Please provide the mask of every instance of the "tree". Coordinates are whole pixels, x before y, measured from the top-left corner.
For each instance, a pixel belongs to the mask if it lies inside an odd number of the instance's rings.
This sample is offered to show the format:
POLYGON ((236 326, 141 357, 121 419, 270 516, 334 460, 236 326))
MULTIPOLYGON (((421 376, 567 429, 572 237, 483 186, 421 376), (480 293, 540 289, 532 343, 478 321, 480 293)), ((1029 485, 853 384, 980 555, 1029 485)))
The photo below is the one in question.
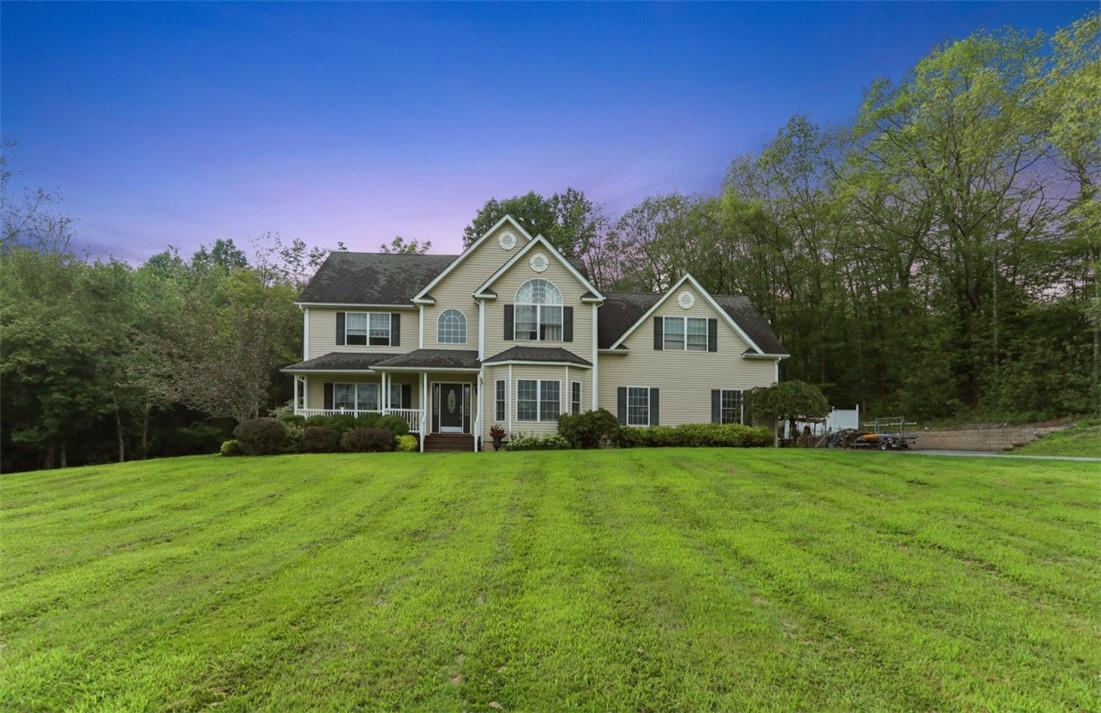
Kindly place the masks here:
POLYGON ((395 236, 388 244, 384 243, 380 245, 381 252, 395 254, 426 254, 432 245, 431 241, 408 240, 400 236, 395 236))
POLYGON ((825 416, 829 409, 829 404, 821 390, 817 386, 796 380, 779 383, 767 388, 754 388, 747 393, 747 405, 753 416, 770 419, 774 428, 776 420, 788 420, 791 434, 796 432, 796 421, 802 418, 815 418, 825 416))
POLYGON ((468 246, 482 236, 506 215, 511 216, 533 236, 542 235, 568 258, 580 258, 589 251, 607 225, 607 220, 601 207, 588 200, 582 192, 568 187, 564 192, 552 194, 548 199, 534 192, 498 201, 495 197, 487 201, 464 230, 464 246, 468 246))

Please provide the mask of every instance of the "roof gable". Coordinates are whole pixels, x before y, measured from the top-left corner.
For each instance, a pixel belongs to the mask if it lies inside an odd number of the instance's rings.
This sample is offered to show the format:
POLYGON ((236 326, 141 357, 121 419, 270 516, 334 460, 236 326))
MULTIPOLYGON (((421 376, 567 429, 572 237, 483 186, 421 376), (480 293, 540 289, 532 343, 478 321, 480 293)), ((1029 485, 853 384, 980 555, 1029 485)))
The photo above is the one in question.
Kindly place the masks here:
MULTIPOLYGON (((608 327, 599 326, 600 346, 606 349, 618 349, 628 337, 644 323, 686 282, 709 304, 713 311, 727 323, 745 342, 753 353, 760 355, 785 355, 782 346, 768 325, 753 308, 745 297, 726 297, 727 305, 722 304, 699 284, 690 274, 686 273, 682 278, 645 308, 646 296, 632 294, 633 300, 616 300, 617 304, 609 315, 608 327), (625 315, 631 316, 641 313, 633 323, 613 339, 609 336, 623 323, 616 324, 615 318, 622 320, 625 315), (770 349, 764 350, 750 332, 754 332, 770 349), (750 331, 743 327, 742 320, 752 325, 750 331), (605 335, 611 340, 605 347, 605 335), (777 348, 781 351, 770 351, 777 348)), ((601 310, 607 309, 607 304, 601 310)))
POLYGON ((543 246, 581 285, 585 287, 592 296, 583 298, 587 301, 600 301, 604 298, 593 284, 543 236, 540 235, 533 239, 507 261, 494 273, 485 280, 474 292, 474 297, 495 297, 496 293, 491 290, 491 286, 537 246, 543 246))
POLYGON ((506 226, 512 228, 525 243, 530 243, 533 239, 520 223, 514 219, 510 215, 506 215, 477 240, 468 247, 444 269, 421 288, 413 298, 414 302, 434 302, 429 294, 431 290, 442 282, 450 274, 461 265, 472 255, 476 253, 488 239, 506 226))

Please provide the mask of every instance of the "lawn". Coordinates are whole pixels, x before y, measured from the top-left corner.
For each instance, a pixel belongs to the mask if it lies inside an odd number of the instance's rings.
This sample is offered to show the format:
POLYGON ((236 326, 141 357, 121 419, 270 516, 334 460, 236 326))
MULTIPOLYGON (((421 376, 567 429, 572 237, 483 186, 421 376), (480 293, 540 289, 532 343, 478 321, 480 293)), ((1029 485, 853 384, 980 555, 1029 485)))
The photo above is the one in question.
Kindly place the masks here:
POLYGON ((1101 421, 1097 420, 1080 422, 1069 428, 1051 433, 1021 448, 1015 449, 1014 453, 1034 455, 1092 456, 1101 458, 1101 421))
POLYGON ((0 477, 2 639, 0 706, 10 709, 192 710, 217 705, 218 711, 395 709, 435 711, 974 710, 1100 710, 1101 697, 1101 469, 1096 464, 807 451, 673 449, 584 452, 280 456, 265 458, 194 457, 0 477))

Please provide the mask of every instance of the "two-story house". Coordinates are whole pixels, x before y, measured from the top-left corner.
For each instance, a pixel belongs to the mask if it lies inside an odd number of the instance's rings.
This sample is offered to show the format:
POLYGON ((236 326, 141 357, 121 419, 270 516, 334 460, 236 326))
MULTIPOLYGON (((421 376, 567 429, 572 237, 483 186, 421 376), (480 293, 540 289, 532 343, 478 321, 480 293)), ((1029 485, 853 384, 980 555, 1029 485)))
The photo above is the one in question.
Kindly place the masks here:
POLYGON ((768 324, 744 297, 711 295, 687 274, 662 294, 600 292, 580 267, 563 256, 542 236, 533 237, 507 216, 458 256, 333 252, 306 287, 298 304, 303 313, 304 360, 283 370, 295 378, 295 413, 307 416, 342 413, 386 412, 403 416, 424 449, 478 449, 494 423, 502 424, 510 435, 555 432, 559 415, 606 407, 626 426, 712 422, 735 423, 743 421, 742 391, 776 383, 784 349, 768 324))

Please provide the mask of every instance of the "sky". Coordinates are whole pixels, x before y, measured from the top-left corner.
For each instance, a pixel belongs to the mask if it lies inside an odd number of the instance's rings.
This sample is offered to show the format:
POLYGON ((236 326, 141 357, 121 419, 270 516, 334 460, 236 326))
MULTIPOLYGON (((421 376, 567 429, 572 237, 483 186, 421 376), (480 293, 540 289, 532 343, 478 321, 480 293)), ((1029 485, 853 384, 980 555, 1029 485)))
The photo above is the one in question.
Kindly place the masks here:
POLYGON ((77 243, 92 253, 139 261, 172 245, 186 254, 221 237, 242 245, 268 231, 327 247, 373 250, 396 235, 433 241, 432 252, 459 252, 462 230, 485 201, 534 191, 548 195, 572 185, 616 215, 648 195, 671 192, 714 193, 733 157, 759 150, 794 113, 830 126, 853 119, 865 89, 878 77, 898 79, 935 45, 1004 25, 1049 32, 1087 14, 1097 3, 425 4, 3 3, 0 7, 0 135, 17 143, 7 154, 14 187, 44 187, 62 194, 62 211, 74 219, 77 243))

